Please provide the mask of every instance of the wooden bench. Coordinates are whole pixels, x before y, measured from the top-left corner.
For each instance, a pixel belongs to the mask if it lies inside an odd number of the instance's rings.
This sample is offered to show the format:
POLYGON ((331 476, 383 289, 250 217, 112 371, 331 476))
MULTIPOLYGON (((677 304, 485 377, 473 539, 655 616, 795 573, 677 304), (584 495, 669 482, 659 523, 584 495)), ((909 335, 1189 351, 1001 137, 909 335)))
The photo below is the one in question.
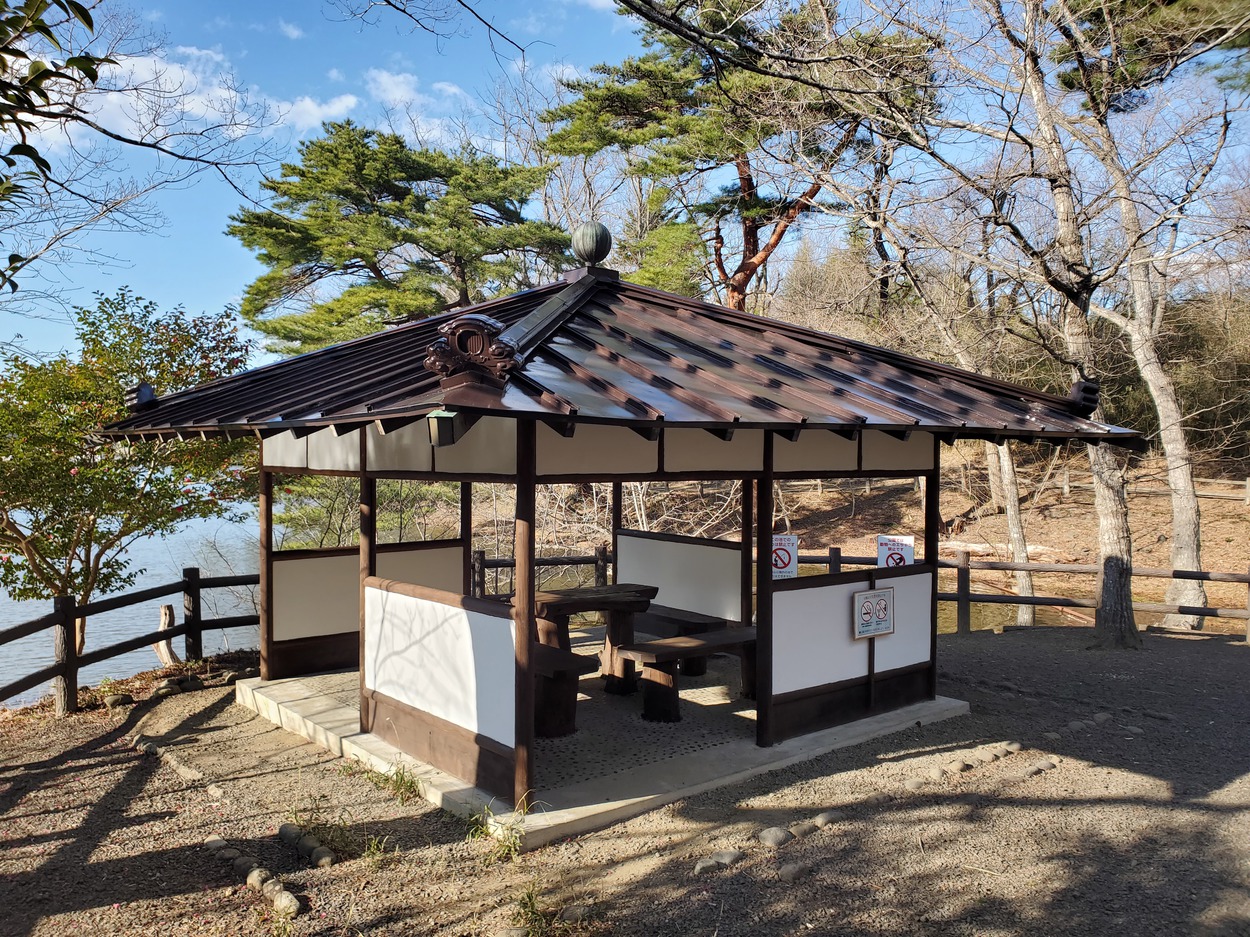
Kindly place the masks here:
POLYGON ((530 643, 530 662, 535 681, 535 736, 543 738, 563 737, 576 731, 576 707, 579 677, 597 671, 601 663, 596 656, 579 655, 560 648, 537 643, 530 643))
MULTIPOLYGON (((652 603, 646 611, 634 614, 634 631, 662 638, 697 635, 726 630, 728 623, 726 619, 652 603)), ((680 664, 681 674, 689 676, 703 676, 707 669, 707 655, 682 658, 680 664)))
POLYGON ((643 664, 643 718, 649 721, 674 722, 681 720, 677 677, 678 664, 684 657, 703 656, 720 651, 737 653, 741 659, 744 697, 753 698, 755 694, 755 662, 756 628, 748 627, 713 632, 701 635, 687 635, 625 645, 617 649, 620 657, 643 664))

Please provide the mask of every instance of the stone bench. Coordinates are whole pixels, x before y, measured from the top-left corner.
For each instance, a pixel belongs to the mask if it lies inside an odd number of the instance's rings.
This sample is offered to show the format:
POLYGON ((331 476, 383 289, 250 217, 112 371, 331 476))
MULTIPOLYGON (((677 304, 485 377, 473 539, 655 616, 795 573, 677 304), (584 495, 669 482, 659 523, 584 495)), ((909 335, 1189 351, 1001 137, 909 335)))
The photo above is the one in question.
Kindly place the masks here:
POLYGON ((756 628, 750 627, 724 630, 698 635, 686 635, 624 645, 618 649, 619 656, 643 664, 643 718, 649 721, 674 722, 681 720, 677 675, 679 662, 684 658, 705 656, 718 652, 737 653, 741 659, 744 697, 753 698, 755 694, 755 662, 756 628))

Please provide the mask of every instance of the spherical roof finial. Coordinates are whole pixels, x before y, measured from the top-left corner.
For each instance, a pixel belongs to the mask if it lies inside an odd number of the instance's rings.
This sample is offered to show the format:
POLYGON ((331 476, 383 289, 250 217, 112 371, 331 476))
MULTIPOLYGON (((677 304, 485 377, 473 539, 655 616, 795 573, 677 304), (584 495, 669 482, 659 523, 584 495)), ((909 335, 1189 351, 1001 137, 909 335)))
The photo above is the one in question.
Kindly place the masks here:
POLYGON ((589 266, 593 266, 606 259, 612 248, 612 237, 607 227, 600 222, 592 221, 581 224, 573 231, 571 242, 574 253, 577 257, 589 266))

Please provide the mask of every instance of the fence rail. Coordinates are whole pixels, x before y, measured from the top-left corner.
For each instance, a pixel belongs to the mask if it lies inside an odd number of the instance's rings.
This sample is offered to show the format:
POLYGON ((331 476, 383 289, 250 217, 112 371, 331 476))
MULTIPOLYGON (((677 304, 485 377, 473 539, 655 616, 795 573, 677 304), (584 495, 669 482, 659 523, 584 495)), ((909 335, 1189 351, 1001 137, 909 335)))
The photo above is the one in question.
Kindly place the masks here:
MULTIPOLYGON (((202 631, 257 626, 257 614, 206 619, 201 616, 201 596, 204 589, 257 585, 258 575, 201 577, 198 567, 184 568, 181 581, 79 606, 72 597, 57 597, 52 613, 0 631, 0 647, 41 631, 53 630, 55 663, 0 687, 0 701, 53 679, 57 715, 77 710, 78 669, 175 637, 183 637, 187 659, 202 657, 202 631), (184 622, 171 628, 159 629, 80 655, 75 652, 75 620, 179 593, 183 594, 184 622)), ((956 603, 956 633, 970 633, 972 604, 1022 605, 1067 608, 1096 608, 1097 599, 1060 596, 977 593, 971 590, 971 574, 973 570, 1095 575, 1100 567, 1090 564, 1021 563, 1001 561, 972 560, 968 551, 957 551, 954 559, 937 559, 939 568, 956 570, 956 592, 938 591, 937 601, 956 603)), ((1131 576, 1247 584, 1246 608, 1174 605, 1150 602, 1133 602, 1133 611, 1245 620, 1250 642, 1250 573, 1133 568, 1131 576)), ((561 555, 536 558, 537 567, 594 566, 596 585, 607 584, 609 567, 615 560, 606 544, 590 555, 561 555)), ((479 598, 486 595, 486 571, 515 568, 512 558, 487 558, 482 549, 471 552, 471 594, 479 598)), ((845 555, 836 547, 819 554, 799 554, 800 565, 824 565, 832 572, 840 572, 843 565, 876 566, 876 556, 845 555)))
POLYGON ((70 596, 54 598, 52 613, 0 631, 0 647, 46 630, 53 631, 54 663, 22 678, 0 686, 0 700, 4 700, 52 680, 56 714, 63 715, 77 710, 78 673, 80 669, 174 637, 184 637, 184 654, 189 660, 202 657, 202 631, 257 626, 259 619, 256 614, 205 619, 201 613, 202 590, 257 585, 260 578, 255 574, 201 578, 199 568, 187 567, 179 581, 80 605, 70 596), (75 629, 76 621, 176 594, 183 595, 183 624, 142 634, 80 655, 76 650, 75 629))

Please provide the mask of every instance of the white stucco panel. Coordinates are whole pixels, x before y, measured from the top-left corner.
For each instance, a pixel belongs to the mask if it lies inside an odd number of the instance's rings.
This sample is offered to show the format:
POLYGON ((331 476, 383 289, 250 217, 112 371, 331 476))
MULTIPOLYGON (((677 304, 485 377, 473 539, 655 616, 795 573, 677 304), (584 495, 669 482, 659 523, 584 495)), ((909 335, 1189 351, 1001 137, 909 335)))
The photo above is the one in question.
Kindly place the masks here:
POLYGON ((854 583, 775 592, 773 598, 773 691, 778 694, 864 676, 868 673, 867 641, 855 641, 852 636, 851 615, 852 593, 866 589, 866 583, 854 583))
POLYGON ((415 549, 401 552, 379 551, 377 555, 377 575, 382 578, 424 586, 459 594, 463 589, 464 547, 457 545, 443 547, 415 549))
POLYGON ((274 560, 271 603, 273 623, 273 638, 278 641, 359 631, 359 559, 357 554, 332 556, 305 556, 274 560))
POLYGON ((331 427, 312 434, 307 437, 308 449, 308 468, 313 469, 358 472, 360 468, 360 441, 359 430, 338 436, 331 427))
POLYGON ((803 430, 793 442, 779 436, 774 438, 774 469, 780 472, 803 471, 821 472, 852 471, 858 467, 858 448, 856 442, 824 429, 811 428, 803 430))
POLYGON ((516 420, 499 417, 481 417, 455 445, 433 449, 434 470, 441 473, 458 474, 514 474, 516 469, 516 420))
POLYGON ((881 585, 894 587, 894 633, 876 638, 874 666, 877 673, 929 661, 931 649, 931 620, 930 616, 932 580, 932 574, 918 574, 882 581, 881 585))
POLYGON ((660 588, 654 601, 658 604, 736 621, 741 617, 741 554, 738 544, 728 544, 723 548, 693 542, 687 543, 630 536, 622 531, 617 538, 617 578, 619 582, 648 584, 660 588))
POLYGON ((262 443, 262 462, 265 466, 295 468, 307 468, 307 437, 297 437, 291 431, 265 438, 262 443))
POLYGON ((374 424, 367 429, 366 449, 367 470, 372 471, 431 471, 433 464, 432 449, 427 421, 422 419, 383 435, 374 424))
POLYGON ((537 428, 537 471, 539 475, 585 474, 590 475, 634 474, 652 474, 658 470, 658 441, 648 441, 629 428, 594 424, 578 424, 572 437, 565 437, 541 422, 537 428))
POLYGON ((924 432, 912 432, 905 441, 879 431, 864 431, 861 435, 863 455, 862 468, 868 470, 926 471, 933 468, 934 456, 934 442, 932 434, 924 432))
POLYGON ((730 440, 722 440, 703 429, 665 429, 664 434, 664 470, 668 472, 712 472, 757 471, 762 470, 763 446, 763 430, 737 430, 730 440))
POLYGON ((431 601, 368 588, 365 595, 366 623, 363 667, 365 686, 422 711, 510 747, 515 743, 515 659, 512 621, 431 601))

